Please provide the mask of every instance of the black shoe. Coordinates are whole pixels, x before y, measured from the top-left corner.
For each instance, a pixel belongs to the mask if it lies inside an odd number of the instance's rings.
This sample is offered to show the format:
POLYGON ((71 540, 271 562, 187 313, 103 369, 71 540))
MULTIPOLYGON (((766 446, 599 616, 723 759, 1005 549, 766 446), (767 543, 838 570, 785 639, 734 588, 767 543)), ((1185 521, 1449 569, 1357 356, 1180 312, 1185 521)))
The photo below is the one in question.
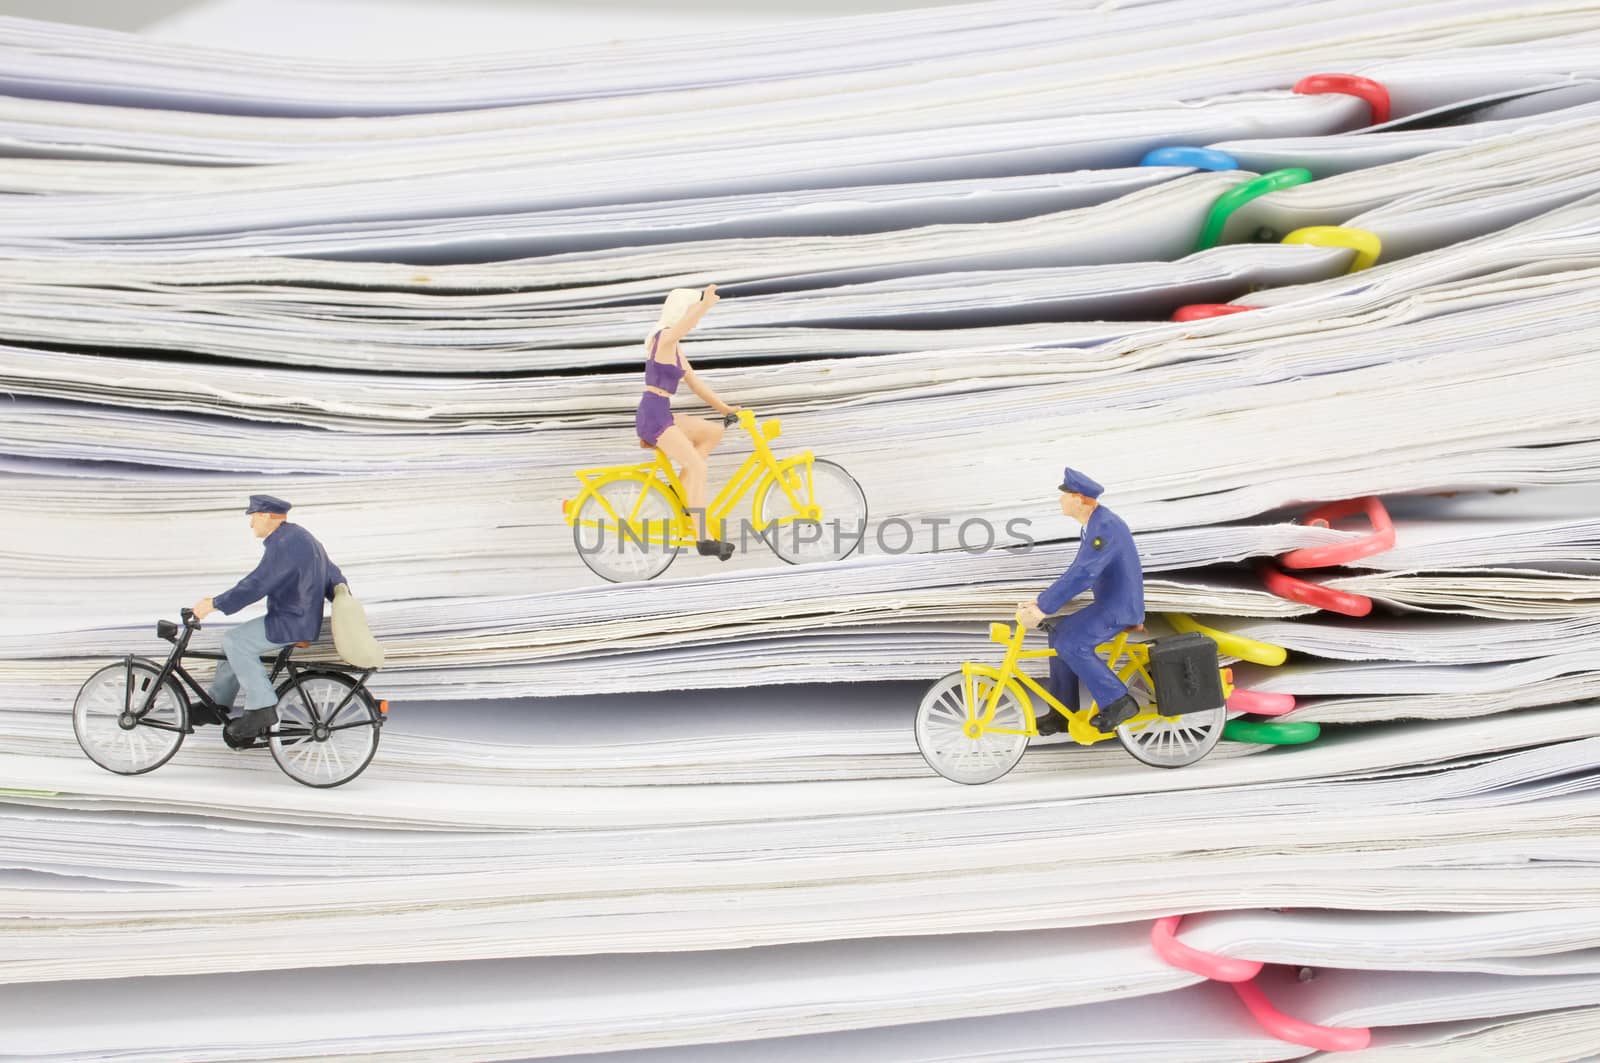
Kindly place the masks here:
POLYGON ((1051 736, 1067 730, 1067 722, 1061 714, 1052 709, 1046 709, 1043 713, 1037 714, 1035 720, 1036 729, 1040 736, 1051 736))
POLYGON ((192 728, 209 725, 221 725, 227 723, 227 718, 219 712, 218 708, 210 704, 199 702, 193 702, 189 708, 189 722, 192 728))
POLYGON ((267 733, 278 721, 275 706, 262 709, 246 711, 239 716, 227 722, 223 729, 224 741, 231 749, 248 749, 258 744, 256 740, 267 733))
POLYGON ((1110 732, 1123 723, 1139 714, 1140 710, 1138 704, 1131 695, 1125 694, 1102 709, 1091 719, 1092 725, 1102 732, 1110 732))
POLYGON ((735 551, 732 543, 715 539, 704 539, 697 542, 697 552, 702 556, 714 556, 723 561, 729 560, 735 551))

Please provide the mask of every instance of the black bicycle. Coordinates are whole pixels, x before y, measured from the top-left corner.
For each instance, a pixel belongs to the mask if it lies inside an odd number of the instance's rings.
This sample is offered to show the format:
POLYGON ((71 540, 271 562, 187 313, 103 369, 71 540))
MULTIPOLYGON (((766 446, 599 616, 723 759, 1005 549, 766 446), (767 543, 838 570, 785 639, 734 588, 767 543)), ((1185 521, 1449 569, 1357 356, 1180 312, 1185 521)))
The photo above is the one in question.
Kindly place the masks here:
MULTIPOLYGON (((185 657, 222 661, 223 653, 188 650, 189 639, 201 626, 190 609, 183 608, 182 626, 167 620, 157 621, 156 634, 173 645, 164 663, 131 655, 94 673, 79 691, 73 709, 74 731, 81 749, 98 765, 117 774, 134 775, 150 772, 170 761, 196 725, 225 725, 235 711, 214 701, 182 665, 185 657)), ((365 684, 375 669, 359 669, 330 662, 298 663, 291 660, 293 650, 304 642, 285 647, 272 659, 271 676, 278 694, 278 723, 261 738, 233 747, 243 749, 267 745, 282 771, 304 785, 321 788, 337 787, 359 776, 375 756, 388 702, 374 699, 365 684)))

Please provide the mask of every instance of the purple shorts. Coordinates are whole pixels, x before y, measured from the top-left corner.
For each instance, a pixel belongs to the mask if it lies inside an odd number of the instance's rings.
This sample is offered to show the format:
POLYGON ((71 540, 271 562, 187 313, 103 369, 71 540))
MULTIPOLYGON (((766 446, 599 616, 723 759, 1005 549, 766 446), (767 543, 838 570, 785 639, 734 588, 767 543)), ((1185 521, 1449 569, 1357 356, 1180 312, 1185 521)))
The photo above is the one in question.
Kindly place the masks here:
POLYGON ((636 429, 639 439, 654 447, 662 433, 674 424, 674 416, 671 410, 669 399, 664 396, 648 391, 643 394, 636 415, 636 429))

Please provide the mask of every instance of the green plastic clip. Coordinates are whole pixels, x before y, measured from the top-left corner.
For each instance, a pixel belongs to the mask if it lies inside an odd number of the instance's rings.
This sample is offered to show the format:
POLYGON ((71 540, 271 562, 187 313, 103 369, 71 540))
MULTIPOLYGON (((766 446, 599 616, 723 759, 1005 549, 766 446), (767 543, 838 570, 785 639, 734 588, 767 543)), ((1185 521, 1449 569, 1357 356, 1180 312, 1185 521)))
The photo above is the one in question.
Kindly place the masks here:
POLYGON ((1199 251, 1216 246, 1219 242, 1229 217, 1243 205, 1270 192, 1303 184, 1313 180, 1313 174, 1307 169, 1295 167, 1271 171, 1237 186, 1219 197, 1212 206, 1202 227, 1195 249, 1199 251))
POLYGON ((1240 718, 1228 721, 1224 726, 1223 737, 1233 741, 1271 745, 1299 745, 1315 741, 1320 736, 1320 726, 1317 722, 1297 721, 1254 721, 1240 718))

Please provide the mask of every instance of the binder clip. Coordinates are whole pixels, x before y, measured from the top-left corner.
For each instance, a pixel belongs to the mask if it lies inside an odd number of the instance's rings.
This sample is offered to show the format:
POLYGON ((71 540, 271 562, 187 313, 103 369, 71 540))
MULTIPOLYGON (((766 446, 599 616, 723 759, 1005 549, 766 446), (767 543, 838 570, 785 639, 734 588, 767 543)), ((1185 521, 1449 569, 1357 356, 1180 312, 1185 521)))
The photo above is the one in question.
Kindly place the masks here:
POLYGON ((1230 315, 1260 308, 1259 307, 1237 304, 1188 304, 1177 309, 1171 316, 1172 322, 1186 322, 1209 319, 1215 317, 1230 315))
POLYGON ((1395 546, 1396 534, 1391 517, 1377 496, 1364 497, 1325 504, 1304 515, 1300 523, 1313 527, 1331 527, 1333 522, 1364 513, 1371 525, 1371 533, 1357 540, 1318 547, 1301 548, 1283 553, 1278 560, 1285 566, 1298 569, 1326 567, 1345 564, 1385 552, 1395 546))
POLYGON ((1355 96, 1368 103, 1370 111, 1370 125, 1379 125, 1389 121, 1391 112, 1391 101, 1389 93, 1382 84, 1373 80, 1349 74, 1326 73, 1307 76, 1294 85, 1292 91, 1297 94, 1339 94, 1355 96))
MULTIPOLYGON (((1269 667, 1279 666, 1287 660, 1287 650, 1279 646, 1247 638, 1200 624, 1184 614, 1168 613, 1163 618, 1178 631, 1202 633, 1217 643, 1219 653, 1243 661, 1269 667)), ((1320 724, 1303 721, 1259 721, 1243 719, 1230 719, 1224 724, 1223 737, 1229 740, 1255 744, 1296 745, 1312 742, 1320 736, 1320 724)), ((1292 695, 1261 692, 1235 687, 1228 696, 1227 707, 1231 713, 1272 716, 1284 715, 1296 706, 1292 695)))
POLYGON ((1190 146, 1173 146, 1155 149, 1146 154, 1140 162, 1140 166, 1157 166, 1188 167, 1202 170, 1223 172, 1242 169, 1234 157, 1214 149, 1190 146))
MULTIPOLYGON (((1395 542, 1395 531, 1390 514, 1375 495, 1323 504, 1304 515, 1300 523, 1317 527, 1331 527, 1333 522, 1365 513, 1371 525, 1371 532, 1359 539, 1329 546, 1288 551, 1277 559, 1279 564, 1296 569, 1319 568, 1345 564, 1382 553, 1392 548, 1395 542)), ((1337 590, 1289 575, 1271 562, 1260 562, 1255 569, 1267 590, 1280 597, 1344 615, 1359 617, 1370 614, 1373 602, 1367 597, 1337 590)))
MULTIPOLYGON (((1326 568, 1381 554, 1394 546, 1396 535, 1391 517, 1376 495, 1319 505, 1301 518, 1301 524, 1330 528, 1334 522, 1365 514, 1370 524, 1370 533, 1352 541, 1288 551, 1273 561, 1261 561, 1254 567, 1265 588, 1278 596, 1332 612, 1359 617, 1371 614, 1372 599, 1292 576, 1277 566, 1295 569, 1326 568)), ((1320 724, 1308 721, 1241 719, 1228 720, 1223 737, 1236 741, 1278 745, 1306 744, 1320 737, 1320 724)), ((1254 716, 1281 716, 1295 706, 1292 696, 1235 690, 1228 708, 1254 716)))
POLYGON ((1212 980, 1229 984, 1251 1015, 1268 1034, 1280 1040, 1322 1051, 1353 1051, 1370 1046, 1371 1033, 1369 1028, 1324 1026, 1293 1018, 1275 1008, 1253 981, 1265 965, 1260 962, 1220 956, 1193 948, 1178 940, 1176 936, 1183 916, 1169 916, 1155 921, 1151 930, 1152 947, 1159 957, 1168 964, 1212 980))
POLYGON ((1308 169, 1295 167, 1271 171, 1243 183, 1223 194, 1213 203, 1204 222, 1195 247, 1196 251, 1209 249, 1219 243, 1229 217, 1243 205, 1270 192, 1310 182, 1314 177, 1308 169))
POLYGON ((1337 226, 1313 226, 1295 230, 1283 237, 1282 244, 1303 244, 1315 246, 1348 248, 1357 252, 1346 274, 1353 273, 1369 268, 1376 263, 1381 254, 1382 242, 1376 234, 1369 231, 1337 226))
POLYGON ((1277 568, 1269 560, 1256 563, 1255 571, 1265 588, 1276 596, 1318 609, 1354 617, 1364 617, 1371 613, 1373 602, 1365 596, 1339 590, 1286 574, 1277 568))

